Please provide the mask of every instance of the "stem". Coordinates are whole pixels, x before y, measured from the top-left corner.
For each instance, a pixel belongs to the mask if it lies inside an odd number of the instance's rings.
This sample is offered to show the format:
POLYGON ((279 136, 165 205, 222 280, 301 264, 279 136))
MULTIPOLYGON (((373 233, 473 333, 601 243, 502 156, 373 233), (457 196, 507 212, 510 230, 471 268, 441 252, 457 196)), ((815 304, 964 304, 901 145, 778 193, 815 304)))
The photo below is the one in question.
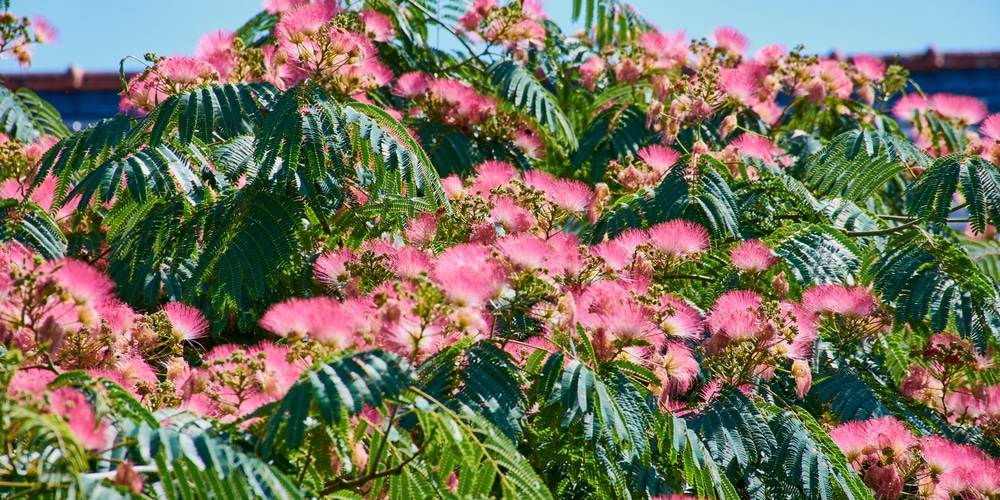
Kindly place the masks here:
POLYGON ((844 231, 845 235, 852 237, 878 236, 898 233, 912 228, 918 224, 919 220, 914 220, 905 224, 891 228, 882 230, 854 232, 848 231, 844 231))
MULTIPOLYGON (((449 26, 437 18, 422 5, 414 0, 406 0, 407 4, 412 6, 423 13, 428 19, 434 22, 443 28, 458 40, 466 49, 470 55, 477 53, 466 41, 465 39, 456 32, 449 26)), ((478 62, 478 58, 474 59, 478 62)))
POLYGON ((705 281, 709 282, 716 281, 716 279, 708 276, 696 274, 675 273, 671 274, 663 275, 663 278, 668 279, 685 279, 705 281))

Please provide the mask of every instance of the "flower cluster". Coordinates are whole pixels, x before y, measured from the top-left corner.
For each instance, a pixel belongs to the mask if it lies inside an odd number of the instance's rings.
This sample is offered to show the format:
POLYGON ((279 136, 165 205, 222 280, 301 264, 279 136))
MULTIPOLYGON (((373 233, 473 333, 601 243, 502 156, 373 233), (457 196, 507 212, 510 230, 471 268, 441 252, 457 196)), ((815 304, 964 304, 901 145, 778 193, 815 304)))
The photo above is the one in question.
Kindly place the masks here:
POLYGON ((18 61, 22 69, 30 68, 33 57, 31 44, 47 44, 58 43, 59 39, 58 30, 42 16, 37 15, 30 17, 19 17, 5 8, 0 15, 0 58, 12 58, 18 61))

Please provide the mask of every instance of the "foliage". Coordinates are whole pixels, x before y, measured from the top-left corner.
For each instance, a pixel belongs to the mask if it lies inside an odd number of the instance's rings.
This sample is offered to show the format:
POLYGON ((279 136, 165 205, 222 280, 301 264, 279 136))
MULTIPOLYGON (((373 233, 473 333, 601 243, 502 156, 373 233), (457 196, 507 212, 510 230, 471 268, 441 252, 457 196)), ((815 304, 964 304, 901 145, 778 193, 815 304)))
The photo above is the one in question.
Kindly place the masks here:
MULTIPOLYGON (((995 360, 1000 322, 996 228, 1000 218, 1000 118, 972 98, 909 92, 904 69, 864 55, 842 62, 770 46, 748 56, 745 37, 730 27, 690 44, 683 33, 661 33, 633 10, 614 0, 575 0, 571 15, 587 29, 571 37, 545 18, 536 2, 370 2, 271 2, 241 29, 203 37, 195 56, 148 57, 148 69, 126 82, 121 112, 71 135, 54 109, 29 91, 0 92, 0 400, 0 496, 68 498, 488 498, 815 498, 990 497, 1000 490, 1000 376, 995 360), (428 41, 439 28, 463 48, 446 52, 428 41)), ((7 15, 1 53, 17 39, 44 41, 45 29, 7 15)))

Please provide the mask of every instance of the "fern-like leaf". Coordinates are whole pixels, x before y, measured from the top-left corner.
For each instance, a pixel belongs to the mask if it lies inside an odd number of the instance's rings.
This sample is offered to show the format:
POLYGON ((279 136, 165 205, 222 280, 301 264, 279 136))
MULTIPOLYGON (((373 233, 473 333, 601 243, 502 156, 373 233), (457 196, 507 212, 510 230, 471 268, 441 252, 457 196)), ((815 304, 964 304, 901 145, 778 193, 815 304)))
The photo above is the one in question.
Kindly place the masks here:
POLYGON ((537 79, 523 67, 511 61, 499 61, 488 68, 486 72, 501 97, 512 104, 516 109, 521 110, 534 119, 571 149, 577 149, 576 136, 572 126, 558 105, 553 95, 539 83, 537 79))

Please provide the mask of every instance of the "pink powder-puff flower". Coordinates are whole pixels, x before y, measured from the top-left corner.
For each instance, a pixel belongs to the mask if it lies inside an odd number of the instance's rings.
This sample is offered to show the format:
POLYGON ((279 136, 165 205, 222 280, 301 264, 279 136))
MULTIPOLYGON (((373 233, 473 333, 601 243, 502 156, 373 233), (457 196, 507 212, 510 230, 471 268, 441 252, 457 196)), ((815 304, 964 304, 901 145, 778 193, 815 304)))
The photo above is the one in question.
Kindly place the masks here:
POLYGON ((781 327, 791 329, 795 332, 791 342, 780 341, 776 350, 786 358, 796 360, 805 360, 812 356, 812 346, 818 335, 818 316, 798 303, 785 301, 781 303, 781 315, 778 323, 781 327))
POLYGON ((773 44, 761 48, 756 51, 754 55, 754 61, 759 63, 769 68, 778 66, 785 58, 787 51, 783 45, 779 44, 773 44))
POLYGON ((657 145, 651 145, 640 149, 637 153, 638 157, 661 175, 667 173, 680 157, 680 153, 675 150, 665 146, 657 145))
POLYGON ((700 366, 689 347, 679 342, 668 342, 665 351, 661 356, 653 356, 656 363, 654 371, 657 375, 664 390, 664 395, 660 398, 664 400, 666 395, 677 395, 685 393, 693 387, 699 373, 700 366))
POLYGON ((665 34, 649 31, 640 35, 639 42, 643 49, 657 60, 654 66, 658 68, 663 68, 668 69, 683 64, 688 60, 689 48, 686 38, 686 33, 684 30, 665 34))
POLYGON ((822 59, 811 68, 815 78, 824 84, 826 93, 837 97, 841 99, 846 99, 850 96, 853 86, 852 82, 839 61, 830 59, 822 59))
POLYGON ((49 268, 55 267, 51 277, 68 295, 77 305, 84 306, 96 307, 103 303, 111 294, 115 285, 108 277, 92 266, 79 260, 65 258, 45 266, 49 268))
POLYGON ((741 65, 741 67, 735 68, 724 68, 720 70, 719 77, 719 87, 728 97, 746 105, 751 106, 759 102, 758 95, 760 89, 760 85, 757 79, 749 69, 741 65))
POLYGON ((897 467, 890 465, 883 466, 877 464, 869 467, 864 475, 863 480, 875 493, 876 498, 880 500, 896 500, 901 496, 904 483, 903 479, 897 467))
POLYGON ((396 96, 407 98, 413 98, 425 94, 430 88, 431 79, 425 73, 419 72, 410 72, 402 75, 398 78, 392 92, 396 96))
POLYGON ((208 62, 182 55, 175 55, 163 59, 157 63, 156 70, 164 80, 178 84, 185 85, 194 85, 214 80, 218 75, 216 69, 208 62))
POLYGON ((560 208, 568 212, 576 213, 580 213, 586 210, 591 201, 593 194, 589 186, 582 182, 570 179, 557 179, 546 192, 547 198, 560 208))
POLYGON ((891 457, 894 462, 905 464, 912 460, 911 450, 917 443, 916 439, 908 428, 901 422, 890 416, 886 416, 862 421, 852 421, 841 424, 829 431, 829 436, 841 450, 849 462, 860 472, 862 462, 865 456, 871 455, 875 459, 891 457))
POLYGON ((379 12, 369 9, 364 9, 359 16, 364 26, 365 31, 375 42, 388 42, 396 37, 395 29, 389 17, 379 12))
POLYGON ((552 247, 544 240, 536 236, 528 234, 520 234, 501 239, 498 246, 515 270, 524 270, 545 269, 549 256, 552 252, 552 247))
POLYGON ((706 323, 713 336, 717 336, 727 342, 737 342, 757 337, 766 323, 760 312, 762 297, 755 292, 744 290, 733 290, 725 293, 717 299, 711 312, 706 319, 706 323))
POLYGON ((976 231, 971 224, 966 224, 964 231, 967 238, 974 241, 988 241, 994 238, 997 233, 996 227, 991 224, 987 224, 982 233, 976 231))
POLYGON ((32 16, 31 25, 36 43, 43 44, 53 44, 59 42, 59 35, 57 29, 45 18, 39 15, 32 16))
POLYGON ((802 400, 808 392, 812 383, 812 376, 810 367, 808 363, 802 360, 795 360, 792 365, 791 369, 791 373, 796 384, 796 394, 802 400))
POLYGON ((516 174, 516 170, 514 166, 509 163, 495 160, 489 160, 482 163, 476 167, 476 177, 471 189, 473 193, 477 192, 484 196, 488 196, 490 191, 507 183, 513 179, 516 174))
POLYGON ((46 390, 49 384, 55 380, 57 374, 51 370, 39 368, 31 368, 27 369, 21 369, 14 373, 7 390, 7 397, 17 398, 22 397, 36 398, 46 390))
POLYGON ((195 50, 195 57, 212 65, 222 80, 227 80, 238 64, 238 57, 235 51, 235 33, 222 30, 203 35, 199 40, 195 50))
POLYGON ((289 11, 306 3, 310 0, 264 0, 262 3, 262 8, 267 12, 273 14, 280 14, 289 11))
POLYGON ((774 164, 776 156, 782 154, 782 150, 773 144, 768 138, 754 134, 745 133, 741 135, 730 142, 730 146, 733 146, 737 151, 741 155, 762 160, 767 163, 774 164))
POLYGON ((877 300, 867 288, 857 286, 853 287, 848 287, 838 284, 825 284, 810 288, 803 293, 802 303, 808 309, 819 314, 830 313, 841 315, 853 319, 859 319, 867 317, 875 312, 878 308, 877 300))
POLYGON ((449 200, 457 200, 463 197, 464 193, 464 187, 462 179, 456 175, 451 175, 442 179, 442 185, 449 200))
POLYGON ((664 338, 657 331, 650 318, 650 311, 646 308, 631 301, 625 301, 618 305, 611 314, 600 314, 599 323, 611 336, 620 341, 629 344, 637 340, 647 340, 655 346, 662 345, 664 338))
POLYGON ((331 287, 336 287, 343 284, 342 279, 349 274, 347 268, 346 264, 350 262, 356 262, 356 257, 352 249, 348 248, 343 248, 328 252, 317 258, 313 266, 313 272, 319 282, 331 287))
POLYGON ((863 54, 852 56, 852 61, 855 69, 865 82, 881 82, 885 75, 886 66, 884 62, 879 58, 863 54))
POLYGON ((668 338, 677 338, 691 340, 698 340, 702 338, 704 330, 704 324, 700 314, 695 308, 673 295, 663 295, 660 299, 660 306, 658 310, 660 320, 659 327, 668 338))
POLYGON ((713 31, 713 36, 716 42, 718 48, 734 57, 739 57, 744 53, 749 43, 747 37, 734 28, 730 27, 720 27, 713 31))
POLYGON ((52 391, 50 396, 52 412, 65 420, 74 436, 85 449, 92 450, 102 450, 108 446, 107 423, 98 420, 95 410, 83 393, 69 387, 63 387, 52 391))
POLYGON ((988 112, 986 106, 978 99, 974 97, 944 93, 939 93, 931 96, 930 101, 931 108, 944 117, 950 119, 955 119, 966 125, 976 124, 983 120, 987 116, 988 112))
POLYGON ((1000 112, 989 116, 984 120, 980 126, 980 131, 983 136, 993 141, 1000 141, 1000 112))
POLYGON ((431 274, 449 299, 457 305, 475 307, 480 306, 499 291, 504 282, 502 271, 487 249, 481 245, 469 243, 453 246, 438 256, 431 274))
POLYGON ((536 160, 544 157, 544 150, 545 144, 543 139, 534 131, 530 129, 520 129, 514 133, 514 144, 518 146, 524 153, 528 157, 536 160))
POLYGON ((325 345, 337 348, 345 348, 355 344, 359 332, 365 328, 370 305, 363 299, 349 299, 342 303, 327 297, 316 297, 304 299, 292 299, 274 305, 264 314, 259 323, 261 327, 279 336, 292 339, 308 336, 325 345))
POLYGON ((304 367, 288 361, 288 355, 290 350, 288 346, 280 346, 268 341, 258 343, 247 351, 249 355, 254 356, 261 352, 265 355, 264 363, 265 367, 264 371, 254 374, 263 393, 274 400, 281 399, 304 372, 304 367))
POLYGON ((686 258, 706 251, 709 247, 709 236, 707 231, 700 225, 684 220, 678 219, 655 225, 649 228, 648 232, 650 245, 657 250, 675 258, 686 258))
POLYGON ((416 217, 410 220, 404 231, 407 240, 410 244, 420 246, 426 246, 434 240, 437 232, 437 215, 433 212, 423 212, 416 217))
POLYGON ((619 271, 631 265, 634 260, 635 253, 624 245, 617 241, 608 241, 591 246, 590 249, 591 254, 600 258, 603 262, 607 270, 614 272, 619 271))
POLYGON ((584 87, 591 91, 594 91, 597 80, 604 74, 607 68, 607 63, 605 59, 599 56, 593 55, 579 69, 584 87))
POLYGON ((782 108, 773 100, 769 99, 752 106, 753 111, 770 126, 774 127, 783 115, 782 108))
POLYGON ((912 93, 900 98, 893 106, 892 112, 895 117, 902 120, 912 120, 914 112, 922 112, 930 108, 930 101, 925 97, 916 93, 912 93))
POLYGON ((524 232, 529 230, 537 224, 537 220, 531 212, 517 204, 514 200, 509 197, 504 196, 496 199, 487 222, 495 224, 499 224, 507 234, 524 232))
POLYGON ((208 323, 197 308, 177 302, 170 302, 162 308, 173 329, 174 334, 178 339, 189 341, 206 337, 208 333, 208 323))
POLYGON ((765 271, 777 263, 779 259, 766 244, 756 239, 752 239, 743 241, 730 251, 730 258, 734 266, 739 269, 744 271, 756 273, 765 271))
POLYGON ((404 279, 414 279, 418 277, 422 274, 429 273, 431 269, 431 260, 427 253, 416 248, 404 246, 390 256, 390 270, 397 276, 404 279))

